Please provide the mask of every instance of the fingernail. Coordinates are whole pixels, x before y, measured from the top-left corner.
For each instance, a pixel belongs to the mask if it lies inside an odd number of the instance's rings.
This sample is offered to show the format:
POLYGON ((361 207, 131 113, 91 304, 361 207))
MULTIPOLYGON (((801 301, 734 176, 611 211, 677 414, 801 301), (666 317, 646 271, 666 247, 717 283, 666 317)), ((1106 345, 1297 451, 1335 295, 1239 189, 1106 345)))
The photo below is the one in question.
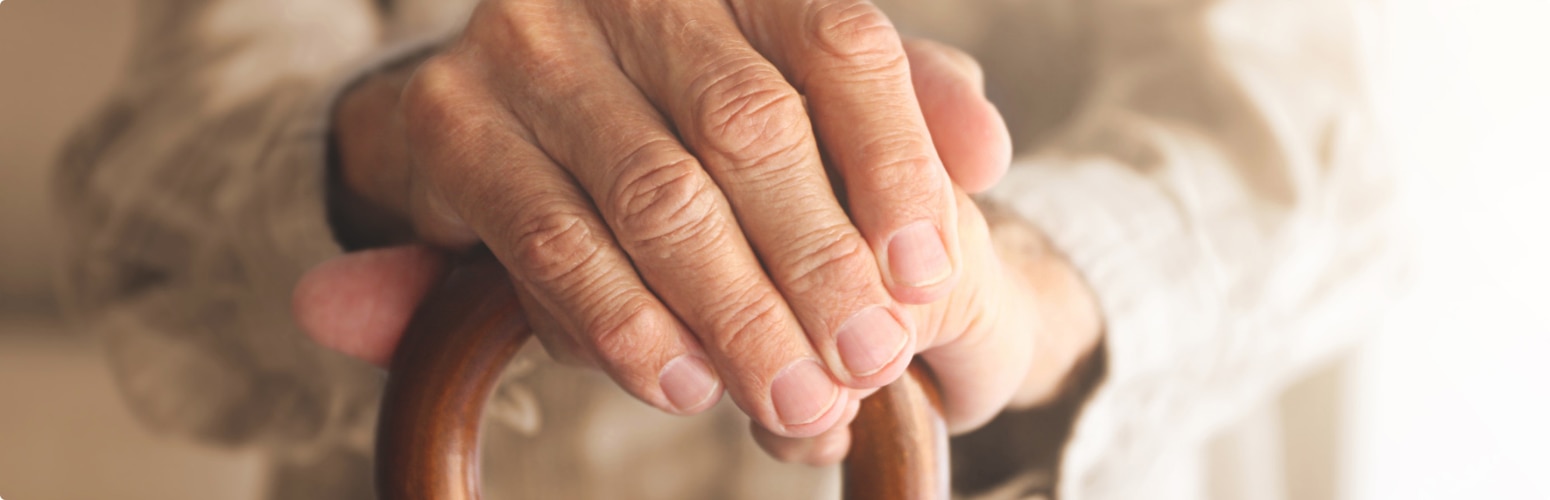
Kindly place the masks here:
POLYGON ((951 273, 951 264, 941 237, 938 231, 930 221, 919 221, 906 226, 895 233, 888 246, 889 269, 896 283, 911 287, 924 287, 939 283, 947 279, 951 273))
POLYGON ((772 385, 771 392, 772 399, 777 415, 785 426, 795 426, 814 422, 820 418, 833 406, 839 395, 838 387, 832 383, 824 369, 816 360, 804 359, 796 362, 786 368, 777 376, 772 385))
POLYGON ((668 363, 659 374, 659 382, 664 393, 674 407, 681 411, 690 411, 696 409, 706 401, 715 395, 719 389, 719 383, 707 364, 696 356, 685 354, 678 357, 668 363))
POLYGON ((836 342, 839 354, 848 371, 854 376, 863 377, 876 373, 893 361, 904 348, 909 334, 886 308, 879 306, 870 306, 855 314, 844 322, 838 330, 836 342))

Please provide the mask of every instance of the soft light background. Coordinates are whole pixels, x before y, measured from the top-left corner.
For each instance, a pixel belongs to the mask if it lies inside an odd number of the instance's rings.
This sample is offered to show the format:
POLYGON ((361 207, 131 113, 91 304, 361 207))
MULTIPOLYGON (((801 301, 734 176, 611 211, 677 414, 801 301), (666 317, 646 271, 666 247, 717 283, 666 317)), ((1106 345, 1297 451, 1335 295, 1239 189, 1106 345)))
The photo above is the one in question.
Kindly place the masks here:
POLYGON ((1418 240, 1416 292, 1354 366, 1350 399, 1353 419, 1347 431, 1352 466, 1343 486, 1353 499, 1550 499, 1550 283, 1550 2, 1539 0, 1392 0, 1378 12, 1386 29, 1380 42, 1387 62, 1379 71, 1375 97, 1388 131, 1392 160, 1416 180, 1411 201, 1418 240))
MULTIPOLYGON (((1405 173, 1416 242, 1414 290, 1365 350, 1295 388, 1268 411, 1287 431, 1278 439, 1286 460, 1284 499, 1550 499, 1550 306, 1550 0, 1390 0, 1372 5, 1374 95, 1389 140, 1390 158, 1405 173)), ((136 428, 119 401, 95 347, 60 323, 50 293, 52 260, 59 250, 48 203, 48 168, 67 129, 101 100, 123 62, 132 16, 129 0, 4 0, 0 8, 0 497, 12 499, 242 499, 254 496, 262 468, 253 456, 158 439, 136 428)), ((1227 492, 1217 478, 1217 500, 1237 500, 1227 492)))

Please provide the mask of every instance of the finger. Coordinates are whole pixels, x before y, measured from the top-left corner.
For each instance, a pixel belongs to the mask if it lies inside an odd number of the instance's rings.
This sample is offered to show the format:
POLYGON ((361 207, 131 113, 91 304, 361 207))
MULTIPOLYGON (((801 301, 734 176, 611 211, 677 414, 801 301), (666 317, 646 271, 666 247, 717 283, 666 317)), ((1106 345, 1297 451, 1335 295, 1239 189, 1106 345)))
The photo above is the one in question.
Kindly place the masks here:
POLYGON ((960 260, 951 184, 935 149, 912 84, 908 62, 897 33, 882 12, 865 0, 733 0, 740 24, 758 49, 781 69, 799 92, 806 95, 819 140, 844 181, 853 219, 875 253, 892 296, 906 303, 929 303, 944 297, 956 282, 960 260))
MULTIPOLYGON (((588 346, 582 342, 585 332, 574 331, 561 324, 531 292, 527 287, 515 287, 515 295, 521 305, 525 322, 551 359, 563 364, 604 370, 602 363, 588 346)), ((670 395, 669 400, 675 399, 670 395)))
POLYGON ((922 324, 941 325, 931 330, 939 332, 961 332, 951 336, 925 336, 922 356, 932 369, 940 385, 944 399, 944 419, 952 432, 964 432, 983 425, 1005 408, 1028 374, 1034 359, 1037 324, 1026 319, 1039 317, 1041 312, 1027 310, 1035 301, 1023 294, 1030 288, 1014 285, 1013 280, 1022 279, 1021 274, 1005 268, 995 253, 985 220, 972 200, 962 191, 957 192, 960 234, 966 248, 975 250, 965 258, 964 280, 960 284, 960 292, 934 307, 917 306, 911 310, 922 324))
MULTIPOLYGON (((424 297, 446 274, 448 263, 444 253, 425 245, 415 244, 351 252, 325 261, 304 274, 293 291, 293 316, 301 328, 316 342, 325 347, 388 369, 395 348, 424 297)), ((517 294, 523 301, 524 319, 544 343, 547 351, 559 361, 596 367, 590 355, 583 350, 528 293, 519 289, 517 294)))
POLYGON ((520 127, 507 110, 490 107, 491 95, 468 95, 483 86, 454 66, 435 60, 424 65, 404 95, 412 135, 447 132, 459 140, 438 142, 416 149, 413 161, 429 192, 450 203, 451 210, 472 229, 512 274, 520 289, 525 289, 567 332, 581 332, 580 343, 627 392, 666 411, 691 414, 709 407, 720 393, 720 386, 697 343, 674 315, 647 290, 586 198, 569 176, 519 133, 520 127))
POLYGON ((520 115, 532 131, 544 150, 572 173, 589 194, 645 282, 697 334, 735 401, 746 413, 770 428, 787 435, 811 435, 830 427, 844 409, 836 403, 841 392, 804 335, 801 326, 761 267, 725 198, 694 156, 684 149, 663 119, 617 67, 607 64, 607 56, 566 59, 564 73, 526 75, 530 84, 511 89, 520 115))
POLYGON ((837 464, 845 458, 851 445, 851 433, 848 425, 854 420, 860 409, 860 399, 852 399, 847 404, 845 413, 840 424, 817 436, 805 438, 794 438, 784 437, 771 432, 756 423, 750 423, 750 432, 760 447, 777 460, 788 463, 797 463, 820 467, 837 464))
POLYGON ((445 274, 447 266, 445 257, 438 251, 423 245, 407 245, 347 253, 328 260, 308 270, 298 282, 292 293, 292 313, 298 325, 317 343, 327 348, 387 368, 394 350, 420 301, 445 274))
POLYGON ((727 198, 741 229, 828 367, 843 383, 854 388, 880 387, 899 377, 907 365, 913 342, 911 327, 883 284, 874 255, 841 206, 826 175, 801 98, 770 63, 748 45, 722 2, 711 0, 656 3, 663 10, 629 18, 630 22, 604 24, 623 68, 654 104, 671 118, 677 132, 727 198))
POLYGON ((1010 163, 1012 150, 1010 134, 999 110, 985 98, 983 71, 972 56, 949 46, 920 38, 905 38, 903 44, 909 63, 912 83, 936 149, 954 183, 971 193, 977 193, 994 185, 1004 174, 1010 163))

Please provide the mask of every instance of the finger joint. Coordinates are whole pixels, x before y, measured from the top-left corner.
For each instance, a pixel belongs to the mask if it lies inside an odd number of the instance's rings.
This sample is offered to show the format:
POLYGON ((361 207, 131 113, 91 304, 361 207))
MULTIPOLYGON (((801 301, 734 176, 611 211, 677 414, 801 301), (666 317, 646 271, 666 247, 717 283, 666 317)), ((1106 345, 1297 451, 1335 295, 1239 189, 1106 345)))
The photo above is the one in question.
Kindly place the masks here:
POLYGON ((699 138, 708 149, 727 158, 731 163, 739 165, 758 165, 780 155, 805 139, 808 129, 806 111, 800 97, 772 66, 755 58, 736 58, 707 72, 709 80, 698 85, 701 89, 698 93, 699 108, 693 117, 698 123, 699 138))
POLYGON ((873 66, 902 63, 904 56, 901 38, 894 26, 884 13, 868 0, 834 0, 815 3, 808 17, 809 29, 816 48, 840 60, 853 64, 873 66))
POLYGON ((662 251, 672 249, 687 241, 695 241, 709 235, 715 229, 716 201, 714 187, 695 159, 666 139, 647 143, 623 157, 615 171, 619 173, 611 199, 621 238, 635 247, 662 251))
POLYGON ((866 174, 847 180, 854 183, 852 189, 858 188, 875 193, 889 193, 891 197, 908 196, 914 193, 939 193, 942 187, 939 176, 946 172, 931 154, 931 145, 914 134, 902 133, 886 134, 861 146, 859 157, 869 159, 866 174))
POLYGON ((786 259, 787 265, 779 267, 777 278, 789 296, 808 296, 816 293, 825 296, 864 296, 864 291, 871 282, 877 279, 877 270, 869 264, 874 261, 870 248, 859 236, 842 227, 836 226, 813 232, 793 243, 786 259))
POLYGON ((513 255, 523 271, 523 279, 541 283, 548 287, 570 288, 581 285, 587 280, 580 275, 588 263, 594 260, 602 249, 597 237, 586 222, 580 217, 562 212, 554 212, 521 222, 507 232, 513 235, 510 239, 513 243, 513 255))
POLYGON ((587 343, 599 359, 618 373, 627 375, 654 376, 654 372, 648 368, 643 373, 635 374, 629 369, 642 361, 661 357, 656 354, 667 348, 661 334, 672 330, 659 323, 648 299, 634 294, 630 297, 619 297, 617 306, 608 308, 589 328, 587 343))
POLYGON ((783 323, 782 312, 785 303, 778 295, 758 287, 741 287, 742 292, 725 302, 725 306, 713 316, 715 336, 713 344, 717 349, 731 357, 736 358, 756 353, 780 332, 783 323))

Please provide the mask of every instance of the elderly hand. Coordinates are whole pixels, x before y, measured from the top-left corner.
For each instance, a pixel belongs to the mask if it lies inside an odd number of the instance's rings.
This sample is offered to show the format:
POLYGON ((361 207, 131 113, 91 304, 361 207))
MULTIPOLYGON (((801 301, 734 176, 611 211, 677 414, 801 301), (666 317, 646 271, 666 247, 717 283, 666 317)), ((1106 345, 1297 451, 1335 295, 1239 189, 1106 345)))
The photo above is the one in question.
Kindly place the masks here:
MULTIPOLYGON (((984 216, 974 202, 960 192, 958 198, 959 226, 965 264, 963 279, 945 301, 907 307, 916 328, 922 357, 932 369, 942 390, 946 422, 951 432, 962 433, 981 426, 1007 407, 1031 407, 1053 399, 1081 360, 1099 346, 1103 323, 1096 301, 1083 279, 1062 255, 1048 245, 1041 232, 1015 216, 990 209, 984 216)), ((838 462, 850 447, 849 427, 838 426, 814 438, 784 438, 760 426, 753 426, 754 437, 770 453, 781 460, 821 465, 838 462)), ((852 405, 841 422, 852 420, 859 407, 852 405)))
MULTIPOLYGON (((1046 246, 1038 232, 1012 217, 993 217, 990 223, 962 192, 954 192, 954 225, 963 244, 963 278, 946 299, 929 305, 905 306, 903 318, 917 334, 912 353, 922 352, 944 385, 950 425, 959 432, 979 425, 1008 405, 1032 405, 1049 396, 1079 358, 1095 346, 1101 323, 1091 296, 1069 264, 1046 246)), ((420 244, 351 253, 319 266, 305 277, 296 292, 296 316, 321 344, 384 366, 417 303, 439 277, 445 264, 440 253, 420 244)), ((994 182, 1005 166, 1006 135, 997 113, 984 99, 978 66, 964 54, 928 41, 905 41, 915 93, 935 143, 954 181, 982 188, 994 182)), ((820 465, 840 460, 848 446, 849 433, 845 426, 854 415, 859 400, 871 391, 847 389, 834 405, 841 409, 831 426, 798 439, 755 418, 754 435, 775 457, 820 465)), ((588 345, 541 308, 526 308, 555 355, 586 358, 588 345)), ((396 100, 398 84, 389 75, 358 88, 340 109, 342 122, 350 111, 383 109, 396 100)))
MULTIPOLYGON (((344 97, 336 114, 336 137, 341 159, 341 206, 335 226, 366 241, 419 240, 445 248, 486 244, 510 272, 547 347, 558 356, 597 365, 635 396, 666 411, 691 414, 713 405, 724 388, 761 426, 786 437, 815 436, 838 424, 860 391, 897 379, 919 344, 905 304, 928 304, 952 291, 963 267, 952 182, 981 189, 998 178, 1009 157, 1009 141, 999 117, 978 91, 977 70, 960 55, 924 42, 905 46, 875 7, 860 1, 588 2, 489 0, 479 6, 461 38, 408 76, 385 74, 344 97), (824 168, 824 158, 834 167, 851 211, 843 210, 824 168)), ((322 344, 384 363, 409 313, 439 269, 434 253, 406 253, 414 266, 386 271, 381 253, 325 264, 304 279, 296 293, 298 319, 322 344), (370 293, 342 295, 326 291, 366 284, 370 293)))

